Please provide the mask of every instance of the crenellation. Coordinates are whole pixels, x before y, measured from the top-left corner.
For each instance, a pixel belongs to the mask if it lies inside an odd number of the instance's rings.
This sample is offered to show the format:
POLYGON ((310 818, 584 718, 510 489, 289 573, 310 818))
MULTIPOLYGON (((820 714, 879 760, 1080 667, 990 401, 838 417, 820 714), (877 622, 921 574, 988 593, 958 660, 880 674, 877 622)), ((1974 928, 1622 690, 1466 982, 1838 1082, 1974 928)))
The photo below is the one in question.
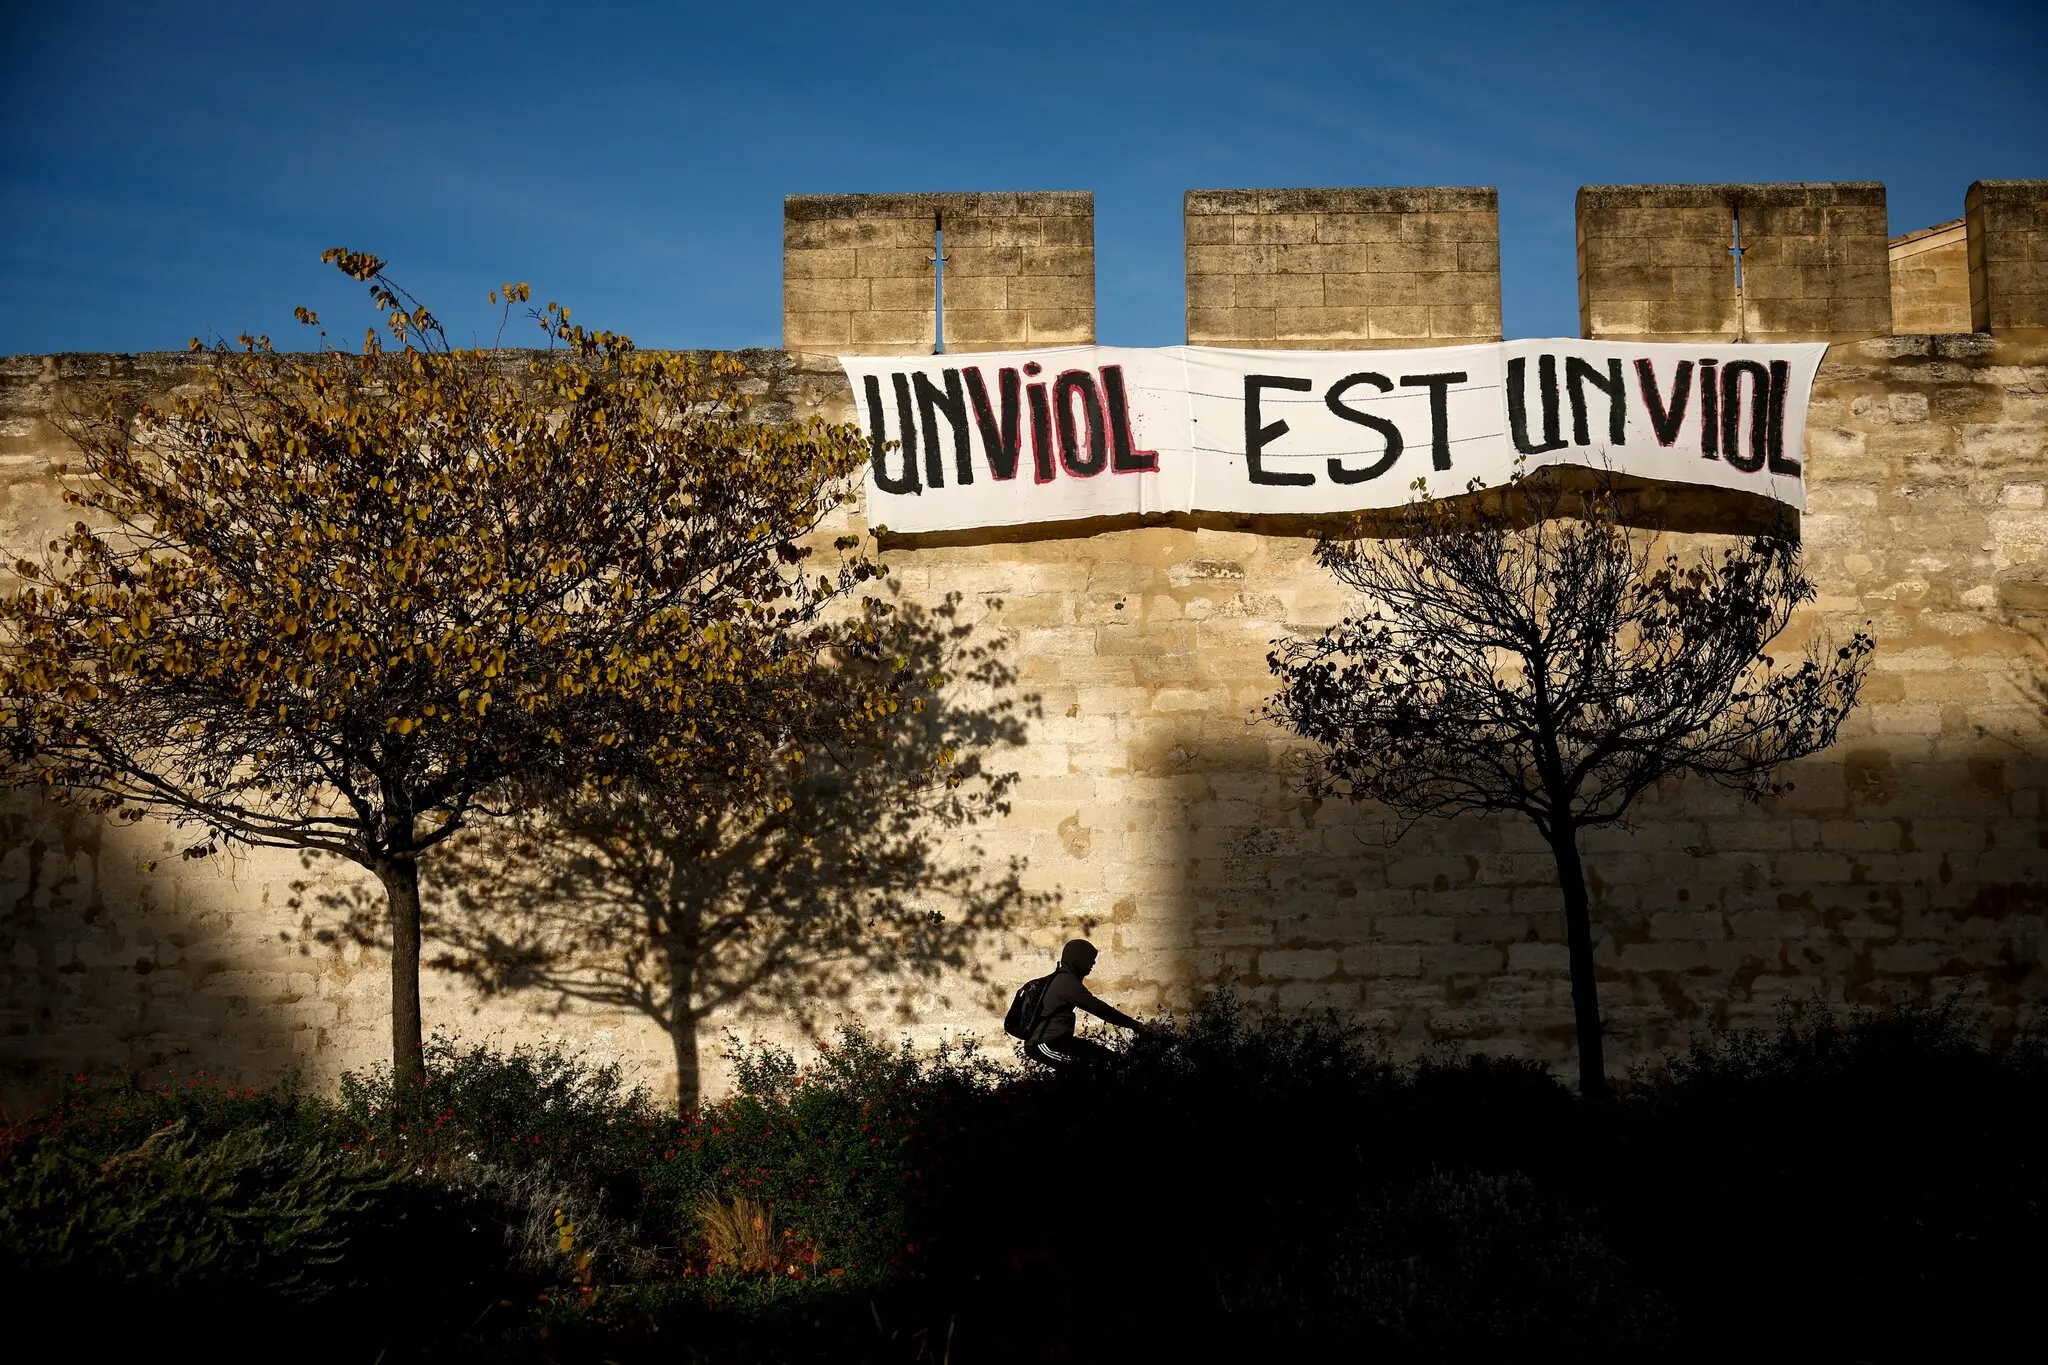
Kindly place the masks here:
POLYGON ((2034 334, 2048 329, 2048 180, 1975 181, 1965 197, 1969 294, 1973 330, 1996 334, 2034 334))
POLYGON ((939 280, 934 253, 944 235, 946 342, 955 349, 1010 349, 1033 346, 1089 344, 1094 336, 1093 195, 1067 192, 978 193, 792 196, 785 201, 784 346, 793 350, 861 349, 870 353, 917 353, 938 345, 939 280), (837 290, 814 287, 824 277, 840 282, 837 290))
POLYGON ((1836 184, 1616 185, 1582 187, 1577 206, 1582 334, 1589 337, 1655 340, 1846 340, 1886 334, 1893 330, 1884 187, 1869 183, 1836 184))
POLYGON ((1359 348, 1412 344, 1454 344, 1500 337, 1497 197, 1490 187, 1294 191, 1190 191, 1185 198, 1188 338, 1192 344, 1276 348, 1359 348))

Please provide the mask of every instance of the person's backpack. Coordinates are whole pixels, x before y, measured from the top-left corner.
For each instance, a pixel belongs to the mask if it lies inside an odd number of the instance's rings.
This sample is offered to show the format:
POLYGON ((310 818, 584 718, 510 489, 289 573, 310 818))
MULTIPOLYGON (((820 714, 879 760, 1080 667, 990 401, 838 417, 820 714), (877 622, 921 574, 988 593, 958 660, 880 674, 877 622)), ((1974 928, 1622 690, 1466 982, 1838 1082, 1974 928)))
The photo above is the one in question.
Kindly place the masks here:
POLYGON ((1028 981, 1018 988, 1006 1014, 1004 1022, 1005 1032, 1021 1040, 1029 1041, 1035 1034, 1041 1022, 1041 1011, 1044 995, 1056 972, 1028 981))

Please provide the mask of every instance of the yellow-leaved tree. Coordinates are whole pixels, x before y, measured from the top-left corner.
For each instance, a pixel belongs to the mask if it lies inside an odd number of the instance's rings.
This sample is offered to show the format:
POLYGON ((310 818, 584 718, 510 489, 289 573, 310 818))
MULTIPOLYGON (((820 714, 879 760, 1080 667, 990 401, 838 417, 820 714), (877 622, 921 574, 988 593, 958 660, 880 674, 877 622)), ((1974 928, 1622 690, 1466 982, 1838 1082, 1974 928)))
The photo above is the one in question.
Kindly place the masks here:
MULTIPOLYGON (((786 766, 917 705, 944 680, 891 650, 886 607, 861 589, 882 572, 851 535, 831 538, 828 524, 866 453, 854 427, 753 420, 734 360, 640 351, 626 338, 571 325, 566 308, 535 310, 549 348, 537 355, 450 347, 432 314, 390 282, 376 257, 337 248, 323 257, 368 286, 386 325, 367 334, 362 352, 279 353, 261 338, 212 347, 198 391, 163 404, 73 421, 82 462, 65 495, 92 518, 17 562, 22 585, 0 600, 0 719, 9 776, 130 821, 155 816, 194 830, 188 858, 234 843, 302 849, 349 859, 374 873, 384 892, 391 934, 393 1067, 402 1085, 421 1080, 420 863, 437 847, 478 820, 625 784, 649 790, 715 789, 734 806, 787 800, 786 766)), ((492 297, 507 308, 530 297, 521 284, 492 297)))

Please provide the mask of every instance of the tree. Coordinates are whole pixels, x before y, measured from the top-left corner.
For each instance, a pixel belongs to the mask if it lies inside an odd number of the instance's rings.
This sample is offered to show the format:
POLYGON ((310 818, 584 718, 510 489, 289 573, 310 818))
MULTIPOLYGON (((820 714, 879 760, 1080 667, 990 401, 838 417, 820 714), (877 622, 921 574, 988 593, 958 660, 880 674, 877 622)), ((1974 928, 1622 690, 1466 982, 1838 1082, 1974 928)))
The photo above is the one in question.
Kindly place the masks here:
POLYGON ((1319 790, 1382 802, 1409 826, 1422 817, 1511 810, 1531 819, 1554 854, 1565 913, 1582 1094, 1603 1095, 1605 1075, 1581 830, 1626 822, 1639 800, 1663 779, 1694 772, 1759 799, 1789 787, 1772 776, 1782 764, 1829 746, 1856 700, 1873 644, 1865 633, 1834 649, 1816 640, 1800 663, 1781 670, 1764 650, 1814 594, 1793 541, 1769 535, 1691 557, 1659 553, 1655 539, 1624 526, 1613 489, 1574 492, 1533 480, 1462 505, 1423 500, 1397 519, 1393 537, 1373 544, 1325 539, 1317 548, 1319 561, 1368 606, 1315 639, 1281 642, 1268 661, 1281 686, 1265 713, 1318 746, 1311 778, 1319 790))
MULTIPOLYGON (((928 977, 947 967, 971 967, 971 949, 1025 901, 1016 864, 988 873, 962 831, 1005 810, 1015 774, 989 766, 996 752, 1023 742, 1023 725, 1007 692, 1014 675, 993 643, 976 640, 951 599, 931 611, 903 608, 889 626, 887 645, 908 667, 951 683, 947 697, 900 709, 884 727, 814 747, 804 763, 785 769, 778 802, 728 802, 714 777, 682 790, 645 792, 619 787, 526 820, 471 832, 454 843, 427 887, 428 940, 446 945, 434 965, 469 976, 489 992, 526 992, 638 1011, 671 1037, 680 1103, 693 1104, 700 1094, 699 1022, 713 1010, 789 1008, 812 1014, 821 1002, 843 1000, 881 969, 928 977)), ((380 927, 351 902, 346 930, 359 939, 380 927)))
MULTIPOLYGON (((881 571, 850 536, 835 539, 822 572, 810 562, 865 453, 853 427, 753 422, 734 360, 638 351, 627 338, 577 327, 557 304, 535 312, 550 341, 536 358, 449 347, 431 313, 391 283, 377 258, 336 248, 324 257, 369 287, 390 337, 369 331, 361 353, 278 354, 263 337, 214 346, 198 393, 73 423, 84 466, 66 497, 94 517, 15 567, 23 583, 0 603, 0 719, 12 775, 131 821, 153 814, 198 831, 188 858, 234 844, 296 848, 348 859, 373 873, 383 890, 391 933, 393 1066, 401 1083, 421 1079, 419 862, 461 830, 493 815, 626 781, 657 788, 715 774, 722 800, 737 809, 785 800, 783 771, 824 740, 880 723, 929 685, 877 649, 887 608, 861 592, 881 571)), ((522 284, 504 290, 505 308, 530 297, 522 284)))

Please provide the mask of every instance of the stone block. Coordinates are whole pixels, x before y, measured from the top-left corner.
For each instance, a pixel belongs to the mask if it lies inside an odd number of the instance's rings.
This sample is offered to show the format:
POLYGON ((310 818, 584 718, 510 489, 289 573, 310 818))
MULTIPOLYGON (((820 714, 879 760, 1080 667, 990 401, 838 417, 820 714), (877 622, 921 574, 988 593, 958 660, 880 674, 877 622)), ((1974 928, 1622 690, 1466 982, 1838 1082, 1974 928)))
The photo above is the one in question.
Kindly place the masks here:
POLYGON ((1093 303, 1087 309, 1033 309, 1027 318, 1031 346, 1066 346, 1089 345, 1095 342, 1093 303))
POLYGON ((785 252, 784 260, 785 276, 790 279, 812 278, 851 277, 856 274, 856 261, 858 253, 852 248, 833 249, 794 249, 785 252))
POLYGON ((1006 309, 956 309, 949 307, 946 313, 947 343, 950 349, 966 351, 994 346, 1025 347, 1030 341, 1029 315, 1006 309))
POLYGON ((1242 277, 1226 275, 1192 274, 1187 277, 1185 303, 1189 311, 1229 310, 1236 302, 1235 283, 1242 277))
POLYGON ((1507 966, 1510 971, 1538 973, 1569 972, 1569 947, 1563 944, 1532 942, 1511 944, 1507 951, 1507 966))
POLYGON ((1314 301, 1341 307, 1365 308, 1387 306, 1427 306, 1446 290, 1445 277, 1439 274, 1372 273, 1368 274, 1331 273, 1317 278, 1322 297, 1314 301))
POLYGON ((1827 336, 1835 315, 1830 299, 1822 297, 1753 298, 1748 300, 1749 333, 1753 339, 1762 337, 1810 339, 1827 336))
POLYGON ((1318 308, 1327 303, 1339 303, 1344 301, 1326 298, 1325 280, 1336 278, 1317 274, 1283 274, 1279 275, 1248 275, 1232 276, 1234 305, 1239 307, 1289 309, 1305 307, 1318 308))
POLYGON ((805 313, 866 311, 870 306, 870 281, 863 278, 802 278, 789 280, 785 286, 785 309, 790 312, 805 313))
POLYGON ((1275 317, 1272 309, 1230 308, 1192 308, 1188 310, 1187 331, 1191 344, 1224 346, 1253 344, 1259 340, 1272 338, 1275 331, 1275 317))
POLYGON ((1261 977, 1269 981, 1282 980, 1318 980, 1335 975, 1339 968, 1339 953, 1325 949, 1300 950, 1262 949, 1257 955, 1257 967, 1261 977))
POLYGON ((1383 243, 1402 240, 1403 216, 1391 213, 1331 214, 1318 217, 1314 241, 1335 245, 1383 243))
POLYGON ((1643 330, 1637 335, 1650 340, 1727 340, 1733 336, 1738 324, 1732 286, 1726 296, 1670 297, 1643 301, 1643 330))
MULTIPOLYGON (((863 286, 867 293, 866 310, 877 313, 928 313, 935 305, 934 283, 928 276, 875 278, 871 280, 846 282, 863 286)), ((848 311, 860 311, 851 305, 848 311)))
POLYGON ((930 312, 850 313, 850 345, 873 348, 879 354, 895 351, 929 351, 935 339, 935 318, 930 312))
POLYGON ((1808 931, 1808 922, 1804 915, 1790 911, 1749 911, 1730 915, 1727 922, 1730 931, 1737 940, 1765 940, 1803 937, 1808 931))
POLYGON ((897 277, 921 280, 929 284, 932 280, 931 247, 927 246, 909 249, 895 249, 861 248, 856 253, 856 271, 860 277, 868 279, 897 277))
POLYGON ((815 350, 835 352, 852 344, 851 313, 827 313, 786 312, 784 322, 784 345, 793 350, 815 350))
POLYGON ((1360 999, 1357 987, 1348 983, 1331 982, 1324 984, 1292 983, 1281 986, 1275 994, 1275 1002, 1280 1009, 1291 1012, 1315 1011, 1324 1009, 1355 1010, 1360 999))
POLYGON ((1649 917, 1650 931, 1655 938, 1662 940, 1706 940, 1721 939, 1727 937, 1727 922, 1718 912, 1656 912, 1649 917))
POLYGON ((1481 211, 1439 211, 1410 213, 1401 217, 1401 237, 1404 241, 1430 243, 1476 243, 1498 245, 1498 219, 1497 210, 1481 211))
POLYGON ((1490 976, 1503 970, 1506 962, 1505 949, 1489 945, 1431 945, 1420 949, 1424 974, 1433 978, 1460 975, 1490 976))
POLYGON ((1276 348, 1319 349, 1334 343, 1352 345, 1370 345, 1369 309, 1327 307, 1292 307, 1273 310, 1272 337, 1269 344, 1276 348))
POLYGON ((1665 972, 1691 972, 1709 967, 1709 945, 1699 942, 1679 942, 1631 944, 1620 947, 1616 960, 1623 971, 1665 972))
POLYGON ((1225 220, 1230 224, 1231 242, 1249 244, 1312 244, 1322 240, 1317 231, 1321 218, 1311 213, 1241 215, 1225 220))
POLYGON ((1504 336, 1500 305, 1496 302, 1459 305, 1432 305, 1429 309, 1429 330, 1431 339, 1448 343, 1497 340, 1504 336))
POLYGON ((1235 216, 1207 215, 1198 217, 1192 216, 1185 218, 1184 243, 1186 247, 1228 245, 1237 241, 1237 220, 1235 216))
POLYGON ((1371 309, 1368 314, 1368 335, 1372 340, 1391 343, 1412 342, 1432 337, 1431 316, 1434 310, 1426 307, 1386 307, 1371 309))
POLYGON ((1369 254, 1347 254, 1339 258, 1348 269, 1368 268, 1376 273, 1411 273, 1438 272, 1453 277, 1459 270, 1460 242, 1453 240, 1415 242, 1407 241, 1370 248, 1369 254))
POLYGON ((1185 252, 1187 275, 1236 275, 1269 273, 1266 268, 1269 248, 1230 244, 1204 245, 1190 244, 1185 252))
MULTIPOLYGON (((1045 275, 1023 275, 1008 281, 1007 306, 1033 313, 1050 310, 1092 314, 1095 289, 1093 277, 1089 274, 1061 276, 1045 275)), ((949 302, 952 282, 948 279, 949 302)))
POLYGON ((1044 244, 1043 219, 1008 217, 976 218, 957 215, 940 223, 944 244, 949 255, 955 250, 989 249, 1011 249, 1044 244))
POLYGON ((1497 236, 1493 241, 1461 240, 1458 245, 1457 268, 1460 272, 1495 278, 1496 283, 1494 294, 1498 294, 1497 282, 1499 269, 1499 246, 1497 236))
POLYGON ((955 311, 988 312, 1005 312, 1010 308, 1012 284, 1020 282, 1013 277, 991 276, 958 276, 949 272, 946 281, 946 308, 949 318, 955 311))
POLYGON ((1036 246, 1086 246, 1092 250, 1094 243, 1094 221, 1091 213, 1040 217, 1031 220, 1032 232, 1036 246))
POLYGON ((1015 276, 1023 273, 1024 248, 1006 246, 985 248, 948 248, 948 280, 1000 276, 1015 276))
POLYGON ((1341 957, 1342 969, 1346 975, 1362 977, 1412 977, 1422 975, 1422 948, 1411 945, 1389 944, 1363 944, 1343 949, 1341 957))
POLYGON ((913 249, 927 244, 932 240, 934 224, 930 218, 907 218, 891 220, 785 220, 785 250, 878 248, 913 249))

